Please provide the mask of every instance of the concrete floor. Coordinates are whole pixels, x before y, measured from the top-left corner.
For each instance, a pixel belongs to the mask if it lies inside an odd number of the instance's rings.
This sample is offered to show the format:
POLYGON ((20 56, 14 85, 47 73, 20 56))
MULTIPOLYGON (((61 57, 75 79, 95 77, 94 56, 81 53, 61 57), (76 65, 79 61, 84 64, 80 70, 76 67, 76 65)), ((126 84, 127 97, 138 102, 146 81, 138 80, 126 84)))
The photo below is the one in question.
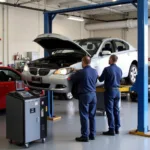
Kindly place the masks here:
MULTIPOLYGON (((126 102, 122 102, 121 117, 121 125, 122 123, 121 131, 120 135, 117 135, 114 137, 105 136, 101 135, 101 131, 107 130, 107 122, 106 117, 102 116, 98 113, 96 118, 97 122, 97 136, 95 141, 91 141, 87 143, 78 143, 74 140, 76 136, 80 136, 80 125, 78 113, 78 102, 77 100, 69 101, 62 101, 56 100, 55 103, 55 114, 58 115, 62 116, 62 120, 54 122, 48 121, 48 136, 47 140, 45 144, 39 143, 35 143, 31 144, 29 150, 100 150, 98 149, 105 150, 149 150, 150 148, 150 138, 141 137, 137 136, 130 135, 129 136, 128 131, 132 129, 135 129, 137 125, 137 105, 136 103, 126 102)), ((0 116, 0 150, 11 150, 24 149, 24 148, 16 146, 17 145, 10 145, 5 137, 5 113, 1 113, 0 116)))

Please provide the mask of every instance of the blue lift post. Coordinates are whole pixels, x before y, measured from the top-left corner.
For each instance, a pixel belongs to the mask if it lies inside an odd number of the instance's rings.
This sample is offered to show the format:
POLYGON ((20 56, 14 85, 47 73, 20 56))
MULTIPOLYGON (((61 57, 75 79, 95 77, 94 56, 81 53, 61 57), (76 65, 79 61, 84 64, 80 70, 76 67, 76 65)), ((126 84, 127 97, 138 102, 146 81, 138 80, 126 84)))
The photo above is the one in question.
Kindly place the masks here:
POLYGON ((134 134, 150 137, 149 131, 148 128, 148 0, 138 0, 138 61, 138 72, 137 81, 133 87, 134 91, 137 91, 138 95, 138 125, 137 130, 132 131, 129 133, 134 134))
MULTIPOLYGON (((77 11, 94 9, 118 5, 123 4, 127 4, 131 3, 132 4, 136 7, 138 7, 138 60, 139 60, 138 65, 138 74, 137 81, 134 88, 136 88, 138 93, 138 129, 135 131, 130 132, 130 133, 138 135, 142 135, 147 136, 148 130, 148 46, 148 0, 117 0, 119 1, 112 2, 108 2, 101 4, 95 4, 84 6, 71 8, 58 10, 50 11, 45 12, 44 17, 44 28, 45 33, 51 33, 52 31, 52 22, 55 16, 55 15, 69 12, 73 12, 77 11), (136 4, 138 1, 138 6, 136 4)), ((49 117, 53 117, 53 91, 48 94, 49 109, 49 117)), ((45 56, 47 56, 47 54, 45 51, 45 56)))
POLYGON ((138 131, 145 133, 149 132, 148 131, 148 0, 138 0, 138 61, 138 71, 139 69, 138 78, 139 78, 138 81, 138 131))
MULTIPOLYGON (((47 98, 48 112, 48 120, 57 120, 62 118, 59 116, 54 116, 54 110, 53 95, 53 91, 48 91, 46 92, 47 98)), ((48 13, 44 13, 44 31, 45 35, 47 33, 52 33, 52 22, 55 17, 56 16, 48 13)), ((48 57, 49 55, 49 54, 45 49, 44 53, 44 57, 48 57)))

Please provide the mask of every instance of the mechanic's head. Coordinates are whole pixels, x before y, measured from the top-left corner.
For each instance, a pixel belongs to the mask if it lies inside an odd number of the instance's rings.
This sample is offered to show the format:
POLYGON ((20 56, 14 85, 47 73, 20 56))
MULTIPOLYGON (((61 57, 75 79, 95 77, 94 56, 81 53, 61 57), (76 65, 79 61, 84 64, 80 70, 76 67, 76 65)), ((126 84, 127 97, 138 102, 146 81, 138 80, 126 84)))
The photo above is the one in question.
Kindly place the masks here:
POLYGON ((119 58, 115 55, 111 55, 109 59, 109 63, 110 65, 115 64, 116 64, 116 63, 118 59, 119 58))
POLYGON ((89 65, 90 65, 91 62, 91 58, 88 56, 84 56, 82 59, 82 66, 83 68, 89 65))

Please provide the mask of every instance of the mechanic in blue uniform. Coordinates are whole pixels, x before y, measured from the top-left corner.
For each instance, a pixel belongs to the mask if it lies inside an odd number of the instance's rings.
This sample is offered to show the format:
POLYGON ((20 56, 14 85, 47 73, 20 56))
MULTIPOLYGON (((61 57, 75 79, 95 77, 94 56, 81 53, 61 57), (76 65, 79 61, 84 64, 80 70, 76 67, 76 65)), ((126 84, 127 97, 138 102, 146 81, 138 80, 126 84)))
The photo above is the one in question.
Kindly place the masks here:
POLYGON ((119 88, 122 77, 122 71, 116 64, 118 57, 115 55, 111 55, 109 61, 110 66, 105 68, 104 69, 102 74, 99 78, 100 83, 101 82, 104 81, 105 92, 104 95, 105 106, 108 122, 109 130, 107 132, 103 132, 103 135, 112 135, 119 134, 120 120, 120 112, 119 107, 120 93, 119 88))
POLYGON ((82 58, 82 65, 83 69, 80 70, 71 76, 71 81, 72 79, 73 83, 78 83, 78 87, 77 91, 79 99, 79 111, 80 115, 81 131, 81 137, 76 138, 76 141, 83 142, 87 142, 90 140, 88 139, 93 140, 95 139, 96 131, 96 125, 95 121, 96 107, 97 102, 96 93, 96 83, 98 78, 98 74, 97 71, 90 66, 91 61, 90 57, 86 56, 82 58), (90 130, 90 134, 89 132, 90 130))

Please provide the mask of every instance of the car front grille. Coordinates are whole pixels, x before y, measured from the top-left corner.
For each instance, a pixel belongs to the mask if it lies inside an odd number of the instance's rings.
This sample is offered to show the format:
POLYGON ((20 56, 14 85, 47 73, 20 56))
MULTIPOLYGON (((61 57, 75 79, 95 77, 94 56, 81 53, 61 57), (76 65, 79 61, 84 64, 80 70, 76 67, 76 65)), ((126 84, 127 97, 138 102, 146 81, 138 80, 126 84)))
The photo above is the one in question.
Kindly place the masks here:
POLYGON ((29 85, 34 87, 45 88, 49 88, 50 86, 50 84, 46 84, 44 83, 40 84, 36 83, 28 82, 29 85))
POLYGON ((37 68, 30 68, 29 70, 32 75, 37 75, 37 68))
POLYGON ((39 69, 39 74, 40 76, 44 76, 48 75, 48 74, 50 71, 50 69, 39 69))

